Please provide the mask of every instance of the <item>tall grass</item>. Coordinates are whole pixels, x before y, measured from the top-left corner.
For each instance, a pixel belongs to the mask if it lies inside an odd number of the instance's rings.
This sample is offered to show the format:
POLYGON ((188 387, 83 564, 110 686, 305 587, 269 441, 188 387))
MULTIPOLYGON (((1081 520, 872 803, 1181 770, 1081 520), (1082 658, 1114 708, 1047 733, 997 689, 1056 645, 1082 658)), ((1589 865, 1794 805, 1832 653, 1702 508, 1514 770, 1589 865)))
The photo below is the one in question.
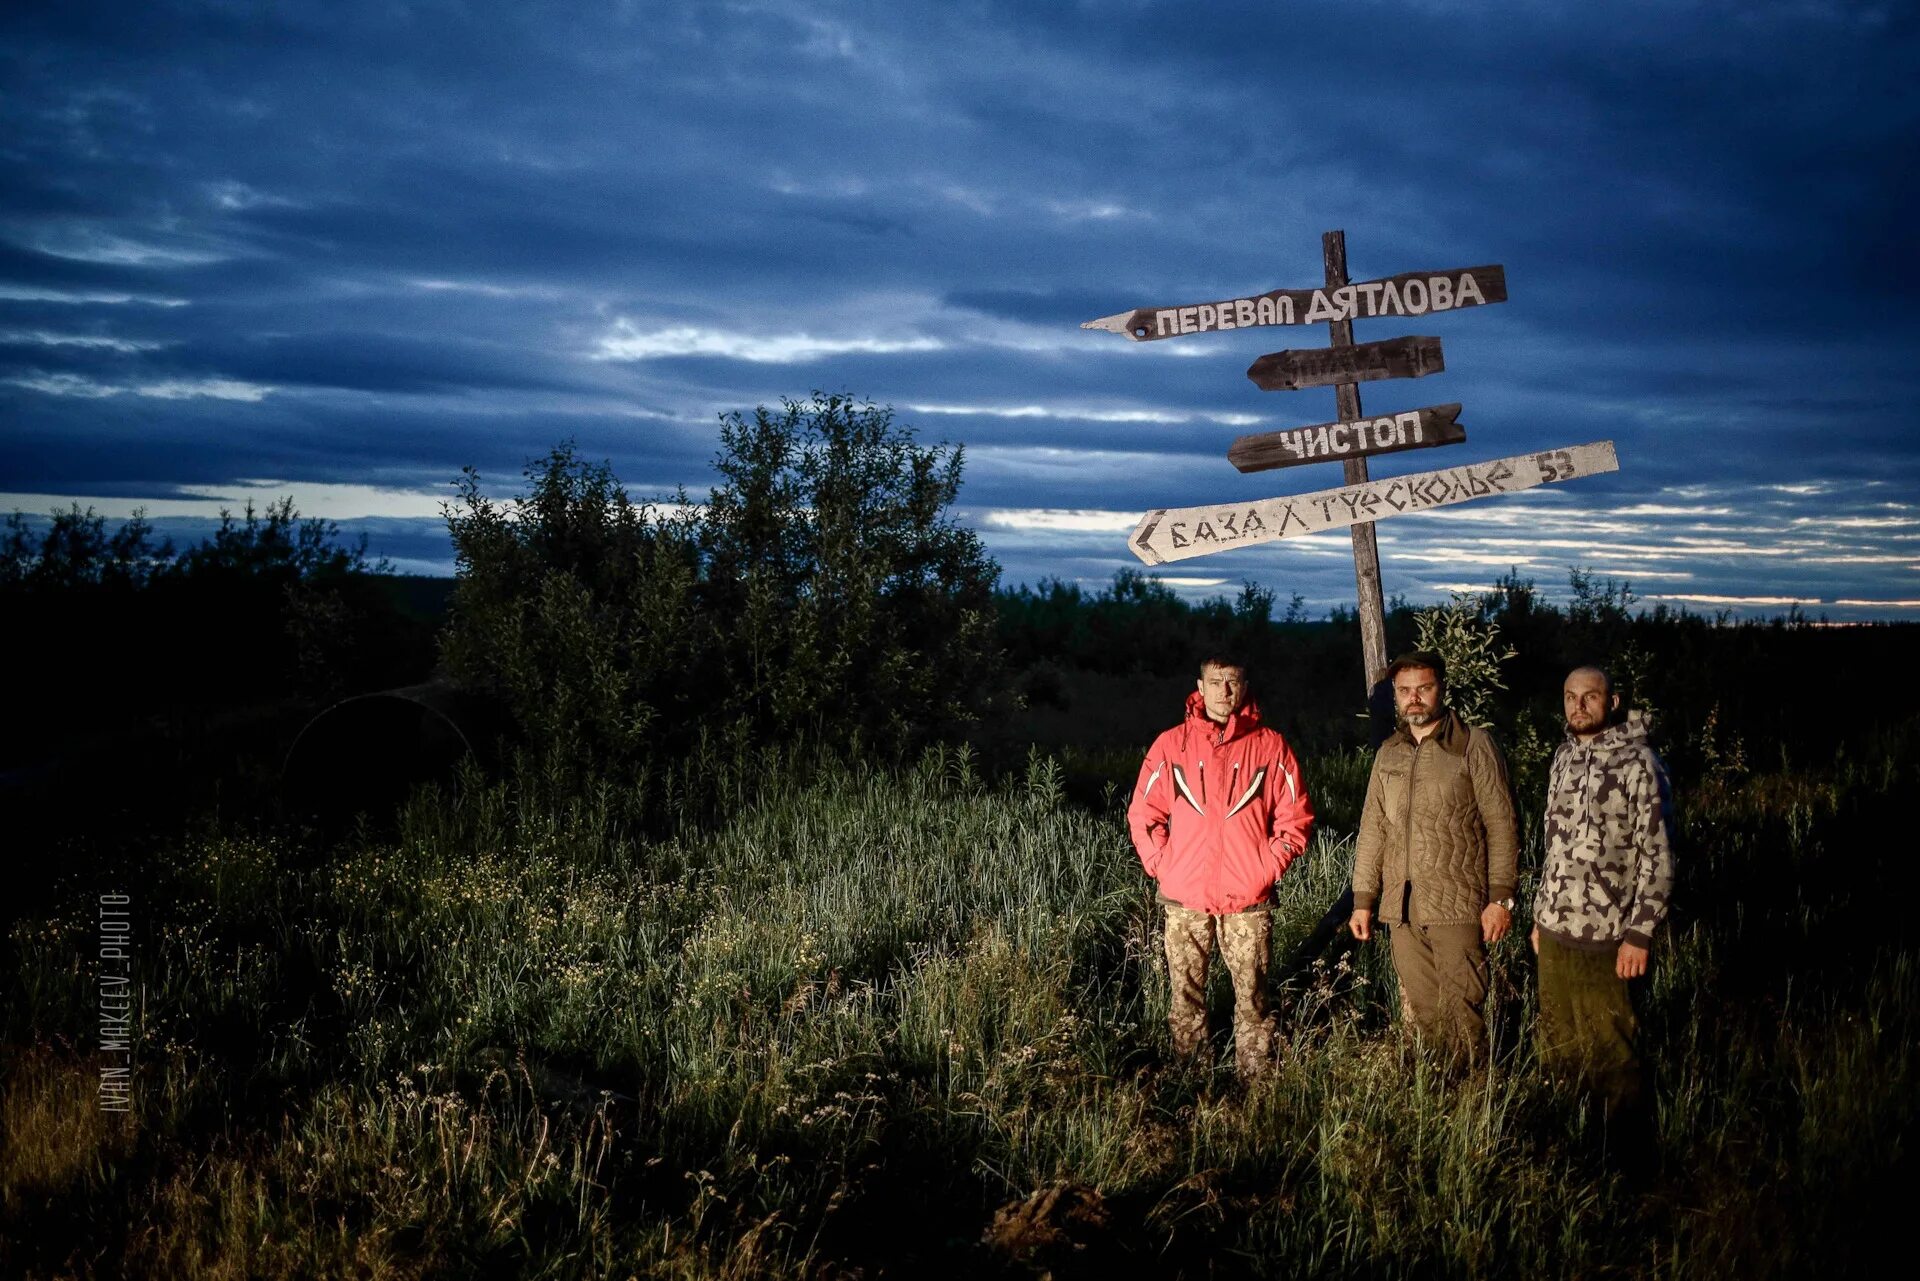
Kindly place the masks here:
MULTIPOLYGON (((1396 998, 1381 948, 1360 948, 1289 994, 1277 1073, 1251 1088, 1234 1084, 1224 1052, 1198 1070, 1168 1068, 1158 914, 1115 814, 1067 803, 1064 769, 1048 757, 993 785, 966 752, 933 752, 909 770, 744 771, 718 827, 645 842, 622 832, 623 797, 547 800, 529 779, 416 798, 392 840, 351 839, 324 856, 288 837, 205 826, 118 867, 75 877, 62 907, 12 930, 0 1123, 0 1264, 38 1276, 719 1276, 970 1273, 1006 1266, 1072 1273, 1688 1275, 1843 1273, 1862 1262, 1860 1217, 1887 1208, 1910 1165, 1920 964, 1910 931, 1859 944, 1860 883, 1866 838, 1914 784, 1914 755, 1898 744, 1868 763, 1719 784, 1688 802, 1681 904, 1644 998, 1648 1046, 1655 1065, 1660 1170, 1621 1176, 1598 1118, 1537 1080, 1529 1046, 1531 967, 1521 928, 1494 950, 1495 1067, 1465 1081, 1436 1073, 1389 1026, 1396 998), (93 1094, 91 896, 107 877, 134 895, 143 919, 135 1112, 102 1113, 93 1094)), ((1324 827, 1280 887, 1275 954, 1301 940, 1346 882, 1365 755, 1313 762, 1324 827)))

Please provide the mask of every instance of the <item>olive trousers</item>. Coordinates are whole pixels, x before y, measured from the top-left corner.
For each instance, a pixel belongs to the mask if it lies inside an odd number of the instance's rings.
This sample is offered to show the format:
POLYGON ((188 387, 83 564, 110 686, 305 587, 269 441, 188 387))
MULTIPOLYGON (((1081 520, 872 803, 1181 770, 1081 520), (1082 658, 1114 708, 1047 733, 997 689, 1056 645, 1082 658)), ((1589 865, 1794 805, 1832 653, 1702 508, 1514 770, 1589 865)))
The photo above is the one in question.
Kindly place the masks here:
POLYGON ((1486 952, 1479 923, 1438 925, 1391 924, 1389 928, 1392 956, 1401 991, 1402 1013, 1422 1042, 1461 1064, 1475 1064, 1485 1056, 1487 1040, 1483 1009, 1488 987, 1486 952))
POLYGON ((1588 951, 1570 947, 1543 930, 1539 935, 1537 1052, 1542 1066, 1549 1076, 1600 1096, 1609 1118, 1638 1112, 1644 1097, 1643 1070, 1637 1047, 1638 1024, 1627 981, 1617 977, 1615 951, 1588 951))

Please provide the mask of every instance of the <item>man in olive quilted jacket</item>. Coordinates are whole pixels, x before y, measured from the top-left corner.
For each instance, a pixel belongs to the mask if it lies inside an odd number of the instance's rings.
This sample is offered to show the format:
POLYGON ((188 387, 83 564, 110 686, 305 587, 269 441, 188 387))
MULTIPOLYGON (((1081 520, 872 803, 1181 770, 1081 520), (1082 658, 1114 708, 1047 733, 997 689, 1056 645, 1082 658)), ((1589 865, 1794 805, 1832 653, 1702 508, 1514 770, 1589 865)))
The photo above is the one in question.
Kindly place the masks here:
POLYGON ((1359 940, 1370 940, 1376 918, 1390 927, 1392 955, 1401 990, 1403 1015, 1421 1038, 1461 1064, 1479 1061, 1487 1048, 1483 1008, 1487 987, 1486 948, 1510 930, 1517 875, 1517 831, 1505 759, 1489 732, 1463 723, 1446 705, 1445 663, 1437 654, 1414 651, 1389 665, 1399 727, 1376 754, 1356 845, 1350 929, 1359 940))

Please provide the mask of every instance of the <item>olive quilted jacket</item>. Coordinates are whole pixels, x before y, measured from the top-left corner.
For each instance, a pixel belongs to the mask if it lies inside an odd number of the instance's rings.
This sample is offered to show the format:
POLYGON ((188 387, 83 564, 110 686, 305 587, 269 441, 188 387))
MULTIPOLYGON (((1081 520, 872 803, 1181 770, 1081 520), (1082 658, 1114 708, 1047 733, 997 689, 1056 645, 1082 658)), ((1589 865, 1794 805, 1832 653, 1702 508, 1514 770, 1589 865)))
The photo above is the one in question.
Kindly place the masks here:
POLYGON ((1381 746, 1374 762, 1357 841, 1353 882, 1355 907, 1375 911, 1382 922, 1429 925, 1477 923, 1486 905, 1513 897, 1517 881, 1517 831, 1505 760, 1489 731, 1469 727, 1451 712, 1424 742, 1417 743, 1404 726, 1381 746))

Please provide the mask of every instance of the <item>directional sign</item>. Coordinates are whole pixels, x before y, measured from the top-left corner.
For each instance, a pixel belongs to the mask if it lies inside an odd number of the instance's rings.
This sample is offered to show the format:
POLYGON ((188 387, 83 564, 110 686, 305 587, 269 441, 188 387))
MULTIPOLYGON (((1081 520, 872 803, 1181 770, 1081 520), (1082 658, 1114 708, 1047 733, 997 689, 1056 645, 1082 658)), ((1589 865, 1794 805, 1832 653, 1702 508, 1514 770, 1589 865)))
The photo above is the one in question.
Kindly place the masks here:
POLYGON ((1264 390, 1288 390, 1391 378, 1416 378, 1445 370, 1440 338, 1428 336, 1412 336, 1388 340, 1323 348, 1290 349, 1261 356, 1247 369, 1247 376, 1264 390))
POLYGON ((1144 563, 1160 564, 1477 499, 1619 469, 1614 443, 1602 441, 1292 496, 1239 504, 1155 510, 1147 513, 1130 536, 1129 547, 1144 563))
POLYGON ((1228 458, 1243 474, 1315 462, 1341 460, 1465 442, 1466 429, 1456 421, 1462 406, 1456 403, 1354 421, 1322 424, 1238 437, 1228 451, 1228 458))
POLYGON ((1507 301, 1503 266, 1490 265, 1436 272, 1412 272, 1384 279, 1313 289, 1278 289, 1262 294, 1213 302, 1170 307, 1145 307, 1082 323, 1082 329, 1099 329, 1121 334, 1135 341, 1148 341, 1188 334, 1262 326, 1302 324, 1393 316, 1409 317, 1507 301))

